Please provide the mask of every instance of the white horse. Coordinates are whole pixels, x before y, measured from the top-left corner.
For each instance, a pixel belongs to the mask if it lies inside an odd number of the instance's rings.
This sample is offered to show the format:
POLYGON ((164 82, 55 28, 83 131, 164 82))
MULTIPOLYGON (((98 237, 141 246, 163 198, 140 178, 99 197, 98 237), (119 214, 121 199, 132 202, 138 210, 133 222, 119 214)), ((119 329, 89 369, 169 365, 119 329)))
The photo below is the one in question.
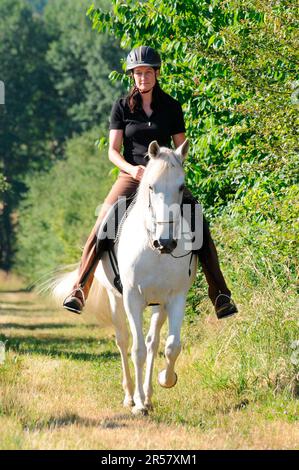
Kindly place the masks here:
MULTIPOLYGON (((118 292, 113 283, 115 277, 107 251, 102 257, 95 274, 94 284, 87 301, 86 308, 92 304, 101 320, 107 315, 107 300, 109 299, 110 314, 116 335, 116 343, 120 352, 123 371, 123 386, 125 394, 124 406, 132 406, 132 413, 146 415, 152 407, 152 379, 154 360, 158 350, 161 326, 168 317, 169 330, 165 348, 166 368, 159 373, 158 380, 160 385, 167 388, 173 387, 177 381, 177 376, 174 370, 176 360, 181 350, 180 332, 184 314, 187 293, 196 275, 197 256, 192 256, 192 250, 186 248, 186 235, 182 237, 182 218, 180 208, 182 201, 184 185, 184 175, 183 162, 188 152, 188 142, 186 141, 175 151, 158 146, 157 142, 151 142, 148 153, 150 159, 139 186, 135 203, 124 222, 116 246, 120 277, 123 288, 123 296, 118 292), (144 308, 153 303, 150 328, 145 340, 142 329, 144 308), (132 337, 132 356, 135 372, 135 391, 130 373, 128 359, 129 334, 126 319, 128 319, 132 337), (97 291, 99 303, 95 305, 94 296, 97 291), (143 382, 143 371, 146 361, 146 368, 143 382)), ((61 300, 67 293, 77 273, 70 273, 54 288, 54 295, 61 300)))

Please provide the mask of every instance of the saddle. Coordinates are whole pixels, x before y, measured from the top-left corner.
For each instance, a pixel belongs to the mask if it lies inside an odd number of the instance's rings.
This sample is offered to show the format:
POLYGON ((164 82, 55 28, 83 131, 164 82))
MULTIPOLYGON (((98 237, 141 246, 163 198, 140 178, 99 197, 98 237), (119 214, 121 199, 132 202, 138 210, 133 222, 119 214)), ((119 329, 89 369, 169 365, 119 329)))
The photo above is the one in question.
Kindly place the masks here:
MULTIPOLYGON (((123 225, 130 211, 133 207, 136 199, 136 192, 131 197, 120 197, 112 206, 106 215, 97 231, 96 238, 96 247, 97 259, 101 258, 103 252, 107 251, 114 274, 114 285, 118 291, 122 294, 123 290, 120 278, 117 257, 115 251, 115 245, 119 237, 123 225)), ((187 221, 186 229, 183 225, 183 232, 190 234, 190 228, 193 237, 189 240, 190 252, 198 254, 202 245, 202 222, 202 213, 201 206, 189 191, 184 195, 181 207, 181 213, 187 221), (184 211, 185 205, 188 205, 189 210, 184 211)))
POLYGON ((112 206, 106 215, 97 231, 96 237, 96 247, 97 259, 101 258, 103 252, 107 251, 109 256, 110 262, 115 275, 114 280, 114 285, 121 294, 123 290, 119 274, 118 263, 115 248, 116 241, 118 240, 121 228, 135 202, 136 192, 129 197, 119 197, 117 201, 112 206))

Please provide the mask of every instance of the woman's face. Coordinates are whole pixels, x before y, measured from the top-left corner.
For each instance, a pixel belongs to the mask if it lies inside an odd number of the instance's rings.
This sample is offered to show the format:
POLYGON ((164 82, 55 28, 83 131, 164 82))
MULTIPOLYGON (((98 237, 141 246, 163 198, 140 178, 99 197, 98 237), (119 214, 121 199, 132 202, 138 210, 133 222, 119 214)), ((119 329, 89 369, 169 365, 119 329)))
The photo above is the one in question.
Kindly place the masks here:
POLYGON ((135 83, 137 87, 141 93, 144 92, 151 90, 154 86, 156 82, 157 72, 154 68, 147 66, 139 66, 133 69, 133 76, 135 83))

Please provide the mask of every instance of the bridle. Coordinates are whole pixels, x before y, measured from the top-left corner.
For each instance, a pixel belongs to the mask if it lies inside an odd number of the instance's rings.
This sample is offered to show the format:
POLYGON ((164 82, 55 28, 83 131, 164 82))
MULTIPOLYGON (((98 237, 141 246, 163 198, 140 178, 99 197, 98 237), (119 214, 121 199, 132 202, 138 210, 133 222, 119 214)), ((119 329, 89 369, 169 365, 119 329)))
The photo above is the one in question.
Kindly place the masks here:
MULTIPOLYGON (((148 198, 148 208, 150 212, 151 218, 152 226, 156 226, 162 224, 174 224, 174 223, 179 221, 179 218, 175 220, 167 220, 157 221, 154 213, 152 204, 151 202, 150 191, 149 189, 148 198)), ((156 250, 152 237, 153 235, 153 231, 151 230, 146 226, 146 229, 148 233, 151 247, 154 250, 156 250)), ((193 254, 193 250, 191 250, 184 255, 176 256, 171 253, 167 253, 169 254, 174 258, 182 258, 187 256, 191 253, 190 266, 191 264, 193 254)), ((189 269, 189 273, 190 275, 190 271, 189 269)))

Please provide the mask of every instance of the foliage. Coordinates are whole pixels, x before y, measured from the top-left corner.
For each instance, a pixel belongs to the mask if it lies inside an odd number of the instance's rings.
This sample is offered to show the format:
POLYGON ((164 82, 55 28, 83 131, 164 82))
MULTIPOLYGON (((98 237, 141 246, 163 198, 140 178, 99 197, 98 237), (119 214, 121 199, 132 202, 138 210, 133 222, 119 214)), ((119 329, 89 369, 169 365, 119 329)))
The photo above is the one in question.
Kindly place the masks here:
POLYGON ((8 269, 13 251, 13 227, 12 212, 16 206, 21 194, 25 189, 24 176, 30 170, 47 166, 51 157, 51 140, 53 129, 53 116, 55 93, 51 85, 49 67, 45 59, 45 55, 48 45, 48 36, 43 28, 41 20, 33 15, 32 11, 23 0, 18 0, 12 3, 7 0, 3 0, 0 4, 0 17, 6 19, 0 23, 0 52, 1 74, 0 79, 5 83, 5 105, 0 105, 0 171, 6 179, 7 183, 6 190, 2 193, 0 203, 0 262, 4 268, 8 269))
POLYGON ((0 194, 6 190, 7 190, 8 186, 5 178, 0 172, 0 194))
MULTIPOLYGON (((53 70, 54 78, 53 83, 59 98, 59 106, 61 118, 58 124, 63 135, 70 135, 75 132, 81 132, 90 128, 97 124, 103 123, 108 127, 108 117, 115 97, 121 94, 122 88, 121 84, 112 84, 107 77, 113 68, 119 69, 120 49, 117 42, 107 34, 98 35, 91 29, 89 20, 86 16, 86 11, 89 4, 88 0, 53 0, 45 7, 44 18, 47 29, 52 38, 47 54, 47 59, 53 70)), ((97 3, 106 6, 108 2, 101 0, 97 3)))
POLYGON ((17 269, 28 281, 35 282, 43 274, 63 264, 79 261, 81 249, 95 221, 95 212, 97 207, 103 200, 111 184, 111 178, 107 176, 111 166, 107 157, 102 153, 100 154, 94 143, 98 135, 98 129, 94 129, 68 141, 66 148, 66 157, 64 161, 60 161, 47 173, 41 173, 31 177, 28 181, 29 190, 25 199, 21 204, 19 209, 20 217, 18 228, 17 239, 18 252, 16 258, 17 269))
MULTIPOLYGON (((282 190, 295 182, 294 170, 298 160, 297 154, 298 148, 295 123, 298 104, 293 89, 296 85, 297 10, 293 2, 285 0, 269 3, 258 0, 179 0, 171 3, 165 0, 127 1, 113 0, 112 12, 105 12, 92 6, 89 11, 94 27, 99 31, 108 31, 121 39, 121 47, 128 48, 147 43, 160 50, 163 59, 162 82, 164 88, 178 98, 184 106, 188 135, 192 143, 192 151, 188 166, 188 181, 193 190, 197 194, 207 210, 216 215, 229 201, 242 198, 256 183, 257 179, 267 179, 273 193, 282 190)), ((115 79, 120 77, 114 73, 115 79)))
MULTIPOLYGON (((15 249, 16 212, 20 201, 25 195, 27 188, 25 176, 35 171, 48 171, 55 162, 64 156, 64 141, 74 134, 102 123, 107 128, 110 109, 116 95, 121 93, 121 85, 112 85, 108 78, 108 72, 119 64, 119 48, 117 42, 106 34, 98 35, 91 31, 90 23, 86 16, 87 2, 54 0, 48 3, 43 14, 36 14, 26 0, 19 0, 12 3, 7 0, 0 2, 0 17, 4 19, 0 26, 0 79, 5 83, 6 99, 5 105, 0 107, 0 266, 8 270, 12 265, 15 249)), ((43 3, 34 1, 34 8, 42 7, 43 3)), ((107 0, 99 0, 99 5, 108 6, 107 0)))
POLYGON ((34 10, 40 13, 41 13, 48 2, 48 0, 27 0, 27 2, 31 5, 34 10))

